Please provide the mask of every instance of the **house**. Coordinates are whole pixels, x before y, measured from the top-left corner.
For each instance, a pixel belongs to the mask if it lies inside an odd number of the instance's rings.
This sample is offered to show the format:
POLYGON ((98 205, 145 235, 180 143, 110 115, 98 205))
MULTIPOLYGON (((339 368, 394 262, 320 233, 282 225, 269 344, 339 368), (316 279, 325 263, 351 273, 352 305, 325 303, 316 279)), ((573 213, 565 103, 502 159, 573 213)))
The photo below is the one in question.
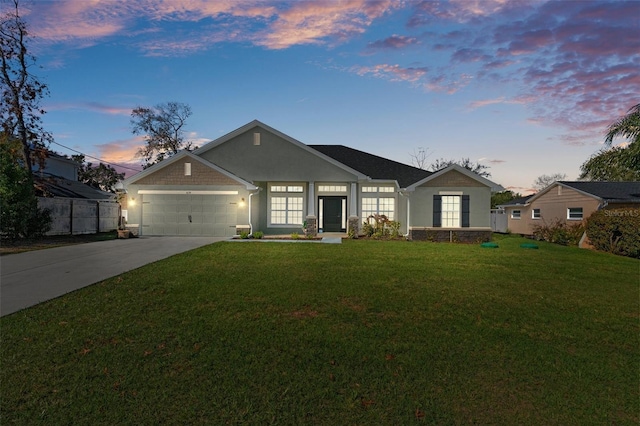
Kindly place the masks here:
POLYGON ((629 208, 640 209, 640 182, 598 182, 576 181, 557 181, 533 195, 512 201, 499 207, 504 209, 507 216, 508 228, 511 232, 526 235, 532 235, 536 225, 549 225, 557 222, 570 224, 579 222, 587 218, 594 212, 601 209, 629 208))
POLYGON ((501 190, 500 186, 460 166, 453 165, 437 172, 430 172, 341 145, 307 145, 259 121, 255 120, 191 152, 183 151, 125 180, 123 184, 127 192, 127 214, 129 225, 136 222, 140 235, 195 235, 232 236, 243 230, 251 232, 260 230, 267 234, 288 234, 302 231, 303 226, 310 233, 358 231, 364 220, 374 214, 381 214, 401 223, 401 232, 414 239, 487 241, 491 234, 489 211, 491 190, 501 190))

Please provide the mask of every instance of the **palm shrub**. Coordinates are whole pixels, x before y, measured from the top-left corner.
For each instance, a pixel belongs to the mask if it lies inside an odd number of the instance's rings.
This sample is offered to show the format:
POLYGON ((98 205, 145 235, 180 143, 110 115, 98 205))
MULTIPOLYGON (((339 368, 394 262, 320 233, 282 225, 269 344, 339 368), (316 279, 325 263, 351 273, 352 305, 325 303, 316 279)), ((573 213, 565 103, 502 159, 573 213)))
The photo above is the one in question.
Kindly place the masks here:
POLYGON ((613 209, 609 210, 601 210, 593 213, 587 220, 586 229, 587 235, 592 245, 598 250, 635 258, 640 258, 640 215, 640 209, 613 209))

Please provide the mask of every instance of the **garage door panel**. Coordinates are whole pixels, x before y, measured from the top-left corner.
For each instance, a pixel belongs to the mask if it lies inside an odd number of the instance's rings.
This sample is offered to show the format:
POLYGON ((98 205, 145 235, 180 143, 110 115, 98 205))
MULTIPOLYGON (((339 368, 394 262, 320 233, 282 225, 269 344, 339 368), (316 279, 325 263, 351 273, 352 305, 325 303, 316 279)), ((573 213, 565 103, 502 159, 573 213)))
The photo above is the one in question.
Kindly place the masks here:
POLYGON ((235 228, 237 217, 237 197, 226 195, 176 194, 145 194, 142 206, 142 235, 191 235, 224 236, 229 237, 235 235, 235 228))

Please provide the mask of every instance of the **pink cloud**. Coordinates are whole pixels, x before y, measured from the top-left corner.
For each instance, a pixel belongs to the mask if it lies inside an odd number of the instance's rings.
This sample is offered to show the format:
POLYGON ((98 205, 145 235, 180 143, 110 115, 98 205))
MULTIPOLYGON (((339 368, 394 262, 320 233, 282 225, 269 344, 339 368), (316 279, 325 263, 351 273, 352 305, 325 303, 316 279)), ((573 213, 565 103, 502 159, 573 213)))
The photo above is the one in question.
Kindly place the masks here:
POLYGON ((414 83, 422 79, 428 73, 428 68, 424 67, 413 67, 405 68, 398 65, 384 64, 380 64, 373 66, 360 66, 352 68, 352 72, 362 76, 367 75, 371 75, 378 78, 383 78, 392 81, 406 81, 414 83))
POLYGON ((72 109, 79 110, 84 110, 111 115, 120 115, 129 116, 133 108, 129 107, 121 107, 106 105, 96 102, 85 102, 81 103, 56 103, 47 105, 47 111, 66 110, 72 109))
POLYGON ((367 45, 367 50, 388 49, 401 49, 408 46, 413 45, 419 44, 420 42, 417 38, 413 37, 401 36, 397 35, 393 35, 382 40, 378 40, 367 45))

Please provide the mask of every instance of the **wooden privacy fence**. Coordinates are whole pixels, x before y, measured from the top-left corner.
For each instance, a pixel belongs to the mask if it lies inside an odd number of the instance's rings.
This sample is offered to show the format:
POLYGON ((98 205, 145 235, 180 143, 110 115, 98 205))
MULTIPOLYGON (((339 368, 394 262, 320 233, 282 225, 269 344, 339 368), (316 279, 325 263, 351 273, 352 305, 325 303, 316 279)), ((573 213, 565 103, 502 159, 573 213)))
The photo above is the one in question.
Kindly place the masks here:
POLYGON ((38 197, 38 204, 40 208, 45 208, 51 210, 51 230, 45 235, 65 235, 88 234, 111 231, 117 229, 120 212, 120 206, 116 201, 104 200, 95 200, 64 198, 48 198, 38 197))

